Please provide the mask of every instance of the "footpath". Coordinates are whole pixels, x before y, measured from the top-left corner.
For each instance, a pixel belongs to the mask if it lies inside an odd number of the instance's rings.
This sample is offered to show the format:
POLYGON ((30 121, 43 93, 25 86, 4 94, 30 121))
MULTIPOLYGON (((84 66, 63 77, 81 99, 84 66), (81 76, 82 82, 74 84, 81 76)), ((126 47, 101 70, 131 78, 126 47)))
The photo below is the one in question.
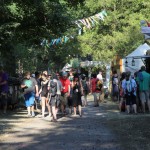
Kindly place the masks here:
POLYGON ((93 107, 93 102, 89 100, 89 105, 83 108, 83 117, 76 116, 78 117, 68 116, 62 117, 58 119, 58 122, 50 122, 50 119, 46 117, 45 119, 39 118, 38 117, 32 118, 27 118, 26 114, 26 110, 23 110, 11 113, 6 116, 0 115, 0 150, 122 150, 120 143, 119 138, 108 125, 110 119, 115 117, 117 118, 120 114, 117 109, 116 105, 109 101, 106 103, 101 103, 99 107, 93 107))

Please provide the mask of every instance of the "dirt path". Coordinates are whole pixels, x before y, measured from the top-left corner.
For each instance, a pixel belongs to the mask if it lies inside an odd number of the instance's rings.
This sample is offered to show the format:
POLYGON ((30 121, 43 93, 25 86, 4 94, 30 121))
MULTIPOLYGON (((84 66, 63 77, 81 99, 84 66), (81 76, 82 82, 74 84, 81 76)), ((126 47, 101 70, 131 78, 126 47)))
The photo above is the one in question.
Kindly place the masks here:
POLYGON ((109 102, 105 104, 103 104, 99 107, 93 107, 93 103, 89 101, 89 106, 82 109, 84 113, 82 118, 78 117, 67 116, 60 118, 57 123, 53 123, 47 118, 43 119, 39 118, 26 118, 26 111, 22 111, 9 115, 5 119, 2 115, 0 118, 0 132, 1 130, 0 139, 0 149, 13 150, 35 150, 33 149, 39 150, 43 149, 44 150, 121 150, 120 142, 118 137, 113 131, 107 124, 111 119, 120 115, 118 111, 116 110, 116 106, 109 102))

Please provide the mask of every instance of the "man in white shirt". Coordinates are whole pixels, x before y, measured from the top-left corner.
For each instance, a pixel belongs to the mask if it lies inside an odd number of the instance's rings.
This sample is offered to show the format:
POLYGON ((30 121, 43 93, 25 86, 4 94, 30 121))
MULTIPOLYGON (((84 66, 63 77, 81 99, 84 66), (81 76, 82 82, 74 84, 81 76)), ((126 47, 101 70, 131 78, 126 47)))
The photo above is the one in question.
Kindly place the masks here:
POLYGON ((98 79, 102 81, 103 81, 102 72, 100 70, 99 73, 97 76, 98 79))

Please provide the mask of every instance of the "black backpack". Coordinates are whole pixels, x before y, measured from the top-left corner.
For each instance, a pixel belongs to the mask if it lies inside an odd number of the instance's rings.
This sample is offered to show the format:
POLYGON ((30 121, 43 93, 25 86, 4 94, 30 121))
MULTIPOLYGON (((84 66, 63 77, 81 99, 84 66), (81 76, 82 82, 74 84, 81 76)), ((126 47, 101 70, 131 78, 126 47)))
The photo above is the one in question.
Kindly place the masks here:
POLYGON ((88 86, 86 81, 84 80, 81 81, 83 88, 83 90, 88 91, 88 86))
POLYGON ((57 83, 52 80, 51 82, 50 80, 50 93, 52 97, 56 96, 57 92, 57 83))

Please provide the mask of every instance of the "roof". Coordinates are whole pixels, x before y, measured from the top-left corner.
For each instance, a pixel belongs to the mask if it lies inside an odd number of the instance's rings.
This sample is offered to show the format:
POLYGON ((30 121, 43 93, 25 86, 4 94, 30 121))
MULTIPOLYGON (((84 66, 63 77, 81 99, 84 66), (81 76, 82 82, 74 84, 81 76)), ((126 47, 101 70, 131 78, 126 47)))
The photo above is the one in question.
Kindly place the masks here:
POLYGON ((131 53, 125 57, 128 58, 135 57, 133 58, 138 57, 142 58, 141 57, 145 58, 150 56, 146 56, 146 53, 149 49, 150 51, 150 47, 147 43, 143 43, 145 44, 141 45, 131 53))

